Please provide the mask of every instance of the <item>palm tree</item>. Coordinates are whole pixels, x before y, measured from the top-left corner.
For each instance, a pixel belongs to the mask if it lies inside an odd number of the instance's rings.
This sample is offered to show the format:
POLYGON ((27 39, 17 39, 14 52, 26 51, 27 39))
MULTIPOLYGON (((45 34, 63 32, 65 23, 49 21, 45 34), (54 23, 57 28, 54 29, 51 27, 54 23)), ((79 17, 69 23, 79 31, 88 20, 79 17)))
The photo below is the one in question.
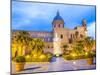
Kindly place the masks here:
POLYGON ((84 43, 81 39, 79 42, 78 40, 75 44, 74 42, 73 48, 73 52, 77 54, 77 55, 81 55, 84 54, 84 43))
POLYGON ((29 50, 33 50, 33 48, 35 44, 35 40, 36 39, 32 38, 30 40, 29 46, 29 50))
POLYGON ((36 41, 37 45, 37 49, 38 51, 37 52, 43 53, 44 43, 41 39, 37 39, 36 41))
POLYGON ((16 37, 15 40, 20 50, 21 50, 21 53, 20 54, 23 55, 23 51, 28 48, 28 45, 31 38, 30 37, 29 33, 25 31, 20 31, 16 33, 16 37), (23 48, 25 49, 23 50, 23 48), (25 48, 24 47, 25 47, 25 48))
POLYGON ((34 42, 33 49, 35 53, 39 55, 39 54, 43 53, 44 43, 42 40, 43 39, 36 39, 35 37, 34 42))
POLYGON ((68 45, 63 45, 64 54, 67 54, 68 52, 67 47, 68 49, 68 45))
POLYGON ((16 37, 13 36, 12 39, 12 46, 11 44, 12 48, 12 58, 14 58, 18 55, 17 50, 17 44, 16 37))
POLYGON ((85 47, 87 50, 85 51, 91 51, 93 48, 95 41, 96 40, 94 40, 90 37, 86 37, 84 41, 85 47))
POLYGON ((83 46, 83 41, 78 41, 73 48, 74 48, 74 51, 78 54, 83 53, 84 45, 83 46))

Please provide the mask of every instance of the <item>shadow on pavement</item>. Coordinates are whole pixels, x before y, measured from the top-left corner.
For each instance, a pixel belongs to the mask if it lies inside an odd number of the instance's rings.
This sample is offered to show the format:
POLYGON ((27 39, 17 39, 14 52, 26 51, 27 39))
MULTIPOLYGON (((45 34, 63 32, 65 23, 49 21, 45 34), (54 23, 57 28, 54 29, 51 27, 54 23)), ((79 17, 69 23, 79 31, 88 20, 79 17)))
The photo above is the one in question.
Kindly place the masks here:
POLYGON ((42 67, 35 67, 33 68, 28 68, 24 69, 24 71, 27 70, 32 70, 37 69, 42 67))

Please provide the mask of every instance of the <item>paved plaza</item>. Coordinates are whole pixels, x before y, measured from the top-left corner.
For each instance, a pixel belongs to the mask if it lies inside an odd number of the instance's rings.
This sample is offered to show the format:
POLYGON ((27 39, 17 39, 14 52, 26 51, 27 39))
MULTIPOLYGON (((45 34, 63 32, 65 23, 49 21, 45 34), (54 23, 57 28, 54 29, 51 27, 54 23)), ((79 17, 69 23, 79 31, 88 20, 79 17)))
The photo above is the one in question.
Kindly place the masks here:
MULTIPOLYGON (((95 69, 96 67, 96 65, 95 64, 93 65, 88 65, 86 59, 77 60, 73 60, 67 61, 62 58, 57 58, 56 61, 54 61, 50 63, 44 63, 46 62, 42 63, 37 63, 33 62, 29 63, 26 63, 25 68, 23 71, 19 72, 16 73, 15 70, 15 63, 12 64, 12 74, 25 73, 31 73, 44 72, 58 71, 71 71, 80 70, 84 70, 95 69)), ((95 61, 93 62, 95 63, 95 61)))

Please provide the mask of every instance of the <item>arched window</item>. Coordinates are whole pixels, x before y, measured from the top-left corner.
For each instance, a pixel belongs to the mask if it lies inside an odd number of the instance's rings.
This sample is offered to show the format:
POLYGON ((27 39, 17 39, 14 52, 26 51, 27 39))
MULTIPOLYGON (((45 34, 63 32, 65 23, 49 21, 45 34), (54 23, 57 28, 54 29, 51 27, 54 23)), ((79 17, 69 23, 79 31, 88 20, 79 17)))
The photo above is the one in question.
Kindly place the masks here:
POLYGON ((78 37, 79 33, 77 30, 75 33, 76 39, 78 37))
POLYGON ((58 27, 60 28, 60 23, 58 27))
POLYGON ((50 48, 50 46, 47 47, 50 48))
POLYGON ((71 34, 69 39, 69 43, 72 43, 73 41, 73 34, 71 34))
POLYGON ((63 39, 63 35, 61 34, 60 38, 61 36, 61 39, 63 39))
POLYGON ((80 34, 80 38, 83 38, 83 36, 84 35, 80 34))
POLYGON ((55 29, 56 25, 54 25, 54 27, 55 29))
POLYGON ((71 44, 72 43, 72 39, 70 37, 69 39, 69 43, 71 44))

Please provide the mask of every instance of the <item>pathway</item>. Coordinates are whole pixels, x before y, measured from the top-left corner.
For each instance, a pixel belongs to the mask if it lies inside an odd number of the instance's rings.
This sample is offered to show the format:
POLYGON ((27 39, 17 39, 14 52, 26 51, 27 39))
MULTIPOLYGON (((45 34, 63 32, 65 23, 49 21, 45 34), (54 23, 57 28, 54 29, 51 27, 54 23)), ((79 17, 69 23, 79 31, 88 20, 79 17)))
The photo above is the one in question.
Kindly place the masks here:
MULTIPOLYGON (((19 73, 30 73, 43 72, 59 71, 67 71, 80 70, 84 70, 95 69, 96 67, 95 63, 94 65, 88 65, 86 60, 85 59, 77 60, 73 60, 67 61, 62 59, 64 58, 58 58, 57 57, 56 62, 46 63, 26 63, 24 71, 18 72, 19 73)), ((12 73, 15 74, 15 65, 13 62, 12 67, 12 73)))

